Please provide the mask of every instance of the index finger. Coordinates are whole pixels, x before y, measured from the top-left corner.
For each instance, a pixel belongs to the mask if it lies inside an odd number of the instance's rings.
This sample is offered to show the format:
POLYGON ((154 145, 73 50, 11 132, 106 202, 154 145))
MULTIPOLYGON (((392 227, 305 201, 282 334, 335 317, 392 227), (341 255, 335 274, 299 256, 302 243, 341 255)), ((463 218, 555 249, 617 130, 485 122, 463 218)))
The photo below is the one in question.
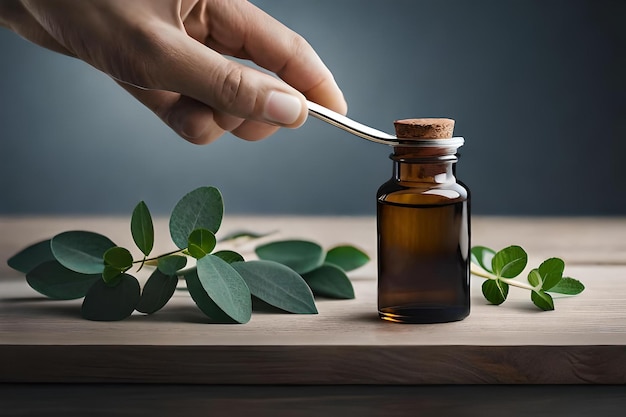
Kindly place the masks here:
POLYGON ((196 7, 185 16, 185 26, 189 34, 202 41, 208 46, 218 52, 236 57, 248 59, 260 66, 276 74, 287 83, 302 93, 310 100, 343 114, 346 114, 347 106, 343 94, 337 85, 332 74, 309 43, 302 37, 260 9, 246 1, 232 1, 207 0, 208 6, 204 9, 196 7))

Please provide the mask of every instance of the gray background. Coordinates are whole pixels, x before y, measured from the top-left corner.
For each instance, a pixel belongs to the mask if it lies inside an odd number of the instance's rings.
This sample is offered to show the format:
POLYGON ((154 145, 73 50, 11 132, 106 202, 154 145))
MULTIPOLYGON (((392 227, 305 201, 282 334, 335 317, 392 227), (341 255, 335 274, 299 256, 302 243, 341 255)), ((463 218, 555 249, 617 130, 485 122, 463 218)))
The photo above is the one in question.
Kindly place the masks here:
MULTIPOLYGON (((457 174, 473 191, 473 213, 529 215, 626 215, 626 190, 622 159, 626 150, 626 1, 456 1, 260 0, 253 2, 309 40, 333 72, 350 105, 349 116, 383 130, 393 131, 392 121, 397 118, 436 116, 456 118, 456 134, 466 137, 457 174)), ((153 115, 106 77, 83 63, 31 45, 7 30, 0 30, 0 213, 96 213, 129 214, 137 201, 144 199, 154 213, 166 214, 183 194, 200 185, 218 185, 225 197, 227 213, 373 214, 376 188, 392 174, 388 148, 358 139, 312 118, 299 130, 284 130, 264 141, 249 144, 228 134, 212 145, 198 147, 181 140, 153 115)))

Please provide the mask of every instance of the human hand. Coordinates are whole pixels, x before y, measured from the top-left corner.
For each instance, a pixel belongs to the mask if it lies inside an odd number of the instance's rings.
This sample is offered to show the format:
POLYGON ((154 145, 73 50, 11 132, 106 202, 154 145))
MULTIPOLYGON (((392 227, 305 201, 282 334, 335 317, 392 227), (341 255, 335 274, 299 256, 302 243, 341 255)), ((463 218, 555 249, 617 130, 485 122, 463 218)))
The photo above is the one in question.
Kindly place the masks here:
POLYGON ((299 127, 307 118, 306 98, 345 115, 346 103, 330 72, 309 44, 300 36, 245 0, 92 0, 88 1, 56 0, 1 0, 0 5, 0 25, 7 27, 36 44, 80 59, 109 75, 136 98, 155 113, 178 134, 192 143, 203 144, 211 142, 227 131, 243 139, 256 140, 269 136, 280 127, 299 127), (249 60, 277 75, 283 80, 228 59, 224 55, 249 60))

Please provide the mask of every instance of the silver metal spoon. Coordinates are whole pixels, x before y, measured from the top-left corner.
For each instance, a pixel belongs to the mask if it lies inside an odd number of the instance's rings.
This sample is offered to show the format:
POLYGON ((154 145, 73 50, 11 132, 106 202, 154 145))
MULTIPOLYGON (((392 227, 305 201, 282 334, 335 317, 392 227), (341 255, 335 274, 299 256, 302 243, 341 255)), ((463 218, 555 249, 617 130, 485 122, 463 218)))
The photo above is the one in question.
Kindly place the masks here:
POLYGON ((341 129, 367 140, 377 143, 393 146, 399 145, 401 142, 403 147, 443 147, 456 149, 464 144, 464 137, 455 137, 447 139, 410 139, 410 142, 402 141, 395 136, 362 124, 311 101, 307 101, 308 111, 310 115, 341 129))
POLYGON ((308 109, 310 115, 332 125, 355 135, 370 141, 393 146, 398 144, 400 140, 395 136, 362 124, 311 101, 307 101, 308 109))

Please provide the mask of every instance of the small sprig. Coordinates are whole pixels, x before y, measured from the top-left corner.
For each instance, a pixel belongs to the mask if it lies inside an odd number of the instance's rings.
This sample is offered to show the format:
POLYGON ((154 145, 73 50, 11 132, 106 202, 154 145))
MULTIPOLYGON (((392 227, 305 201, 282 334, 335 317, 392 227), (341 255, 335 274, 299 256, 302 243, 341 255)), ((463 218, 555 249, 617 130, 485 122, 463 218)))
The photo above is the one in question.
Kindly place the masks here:
POLYGON ((541 263, 539 267, 531 270, 528 274, 527 279, 528 283, 523 282, 513 279, 522 273, 527 266, 528 258, 527 253, 519 246, 510 246, 497 252, 492 249, 482 246, 476 246, 471 249, 471 273, 487 279, 482 286, 482 293, 489 302, 496 305, 502 304, 508 296, 509 286, 513 286, 531 291, 531 301, 543 311, 554 310, 554 302, 552 296, 548 293, 556 293, 568 295, 576 295, 582 292, 585 287, 580 281, 569 277, 563 277, 565 262, 559 258, 550 258, 541 263))
MULTIPOLYGON (((296 240, 268 243, 257 248, 258 260, 245 261, 243 255, 231 250, 216 250, 218 242, 216 236, 221 224, 224 210, 221 192, 213 187, 201 187, 185 195, 174 207, 169 222, 170 237, 177 249, 150 258, 154 243, 154 229, 150 212, 145 202, 140 202, 133 211, 130 223, 132 238, 143 257, 135 261, 129 249, 118 246, 110 239, 97 233, 86 231, 71 231, 58 234, 52 238, 27 247, 8 260, 9 266, 26 274, 27 283, 39 293, 54 299, 83 299, 81 314, 83 318, 100 321, 122 320, 136 311, 151 315, 166 305, 176 290, 180 278, 184 278, 189 294, 200 310, 215 322, 226 323, 245 323, 250 320, 253 306, 252 300, 256 299, 285 312, 304 314, 317 314, 314 295, 336 298, 354 298, 354 292, 345 272, 363 266, 370 258, 363 252, 351 246, 338 246, 326 252, 314 242, 296 240), (137 272, 145 266, 155 268, 142 288, 131 270, 138 265, 137 272), (189 259, 195 262, 187 268, 189 259)), ((248 232, 237 232, 224 237, 219 242, 243 238, 258 238, 265 235, 248 232)))

